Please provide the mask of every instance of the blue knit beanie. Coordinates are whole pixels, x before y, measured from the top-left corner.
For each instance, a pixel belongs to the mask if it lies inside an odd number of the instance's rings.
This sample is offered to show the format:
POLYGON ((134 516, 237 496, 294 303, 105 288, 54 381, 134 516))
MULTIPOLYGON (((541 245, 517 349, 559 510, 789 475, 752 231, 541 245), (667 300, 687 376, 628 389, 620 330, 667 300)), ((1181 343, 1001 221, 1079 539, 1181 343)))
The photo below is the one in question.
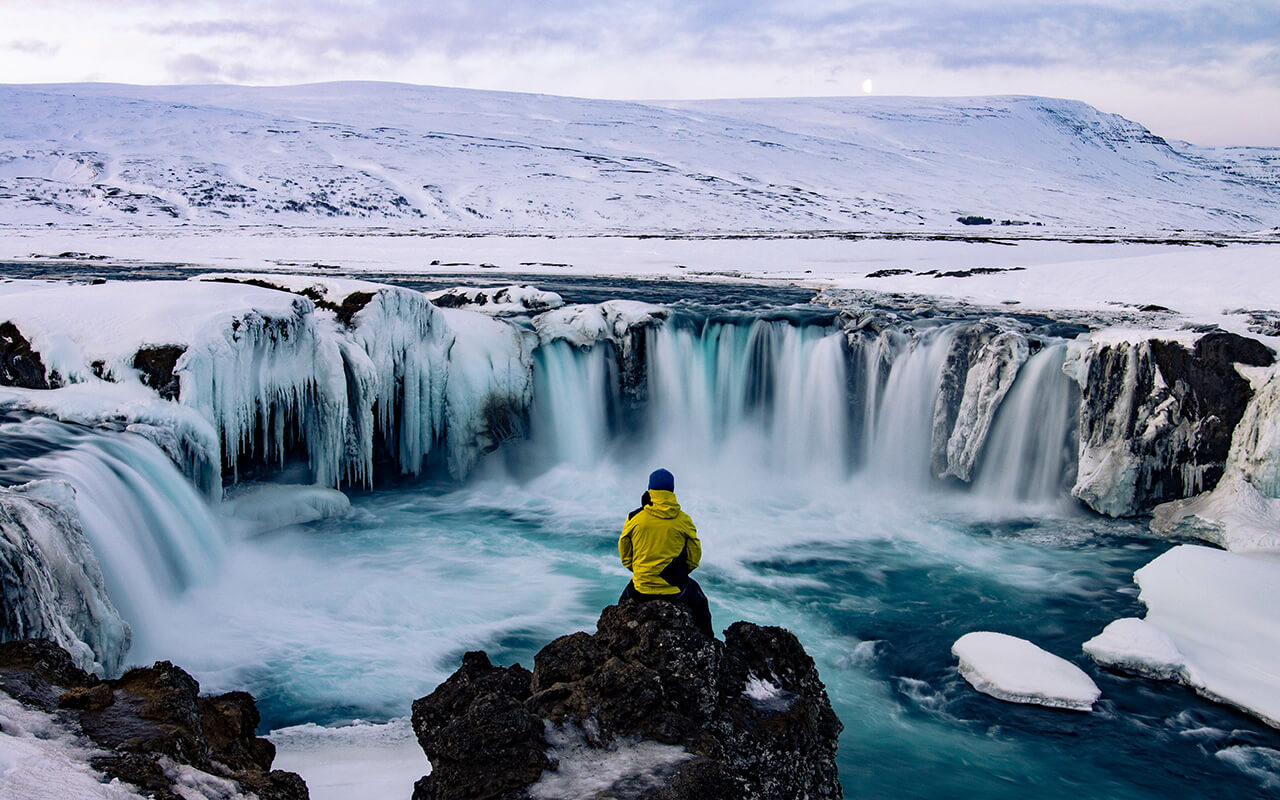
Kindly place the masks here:
POLYGON ((648 490, 674 491, 674 478, 671 472, 665 469, 659 468, 651 473, 649 477, 648 490))

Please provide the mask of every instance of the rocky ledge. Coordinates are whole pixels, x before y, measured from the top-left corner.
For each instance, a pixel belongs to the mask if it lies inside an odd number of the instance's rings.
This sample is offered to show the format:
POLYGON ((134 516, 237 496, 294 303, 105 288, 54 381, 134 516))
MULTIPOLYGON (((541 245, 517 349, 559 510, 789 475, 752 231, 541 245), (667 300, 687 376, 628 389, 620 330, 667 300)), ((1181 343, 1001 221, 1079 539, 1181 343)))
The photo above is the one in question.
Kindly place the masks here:
POLYGON ((309 793, 304 781, 294 773, 271 769, 276 749, 268 740, 254 736, 260 718, 252 696, 242 691, 209 697, 199 695, 199 683, 187 673, 167 661, 129 670, 115 680, 100 680, 77 667, 67 652, 48 640, 27 640, 0 643, 0 691, 24 706, 55 717, 57 724, 92 744, 91 766, 103 775, 137 787, 138 793, 160 800, 176 800, 192 796, 191 785, 205 783, 222 790, 216 794, 252 794, 263 800, 307 800, 309 793))
POLYGON ((459 669, 429 695, 413 703, 412 726, 433 770, 415 785, 414 800, 527 800, 537 798, 603 797, 642 800, 767 800, 842 798, 834 757, 841 728, 812 659, 790 631, 738 621, 726 630, 724 642, 703 637, 681 605, 658 601, 606 607, 594 635, 578 632, 552 641, 535 656, 533 669, 493 666, 484 652, 467 652, 459 669))

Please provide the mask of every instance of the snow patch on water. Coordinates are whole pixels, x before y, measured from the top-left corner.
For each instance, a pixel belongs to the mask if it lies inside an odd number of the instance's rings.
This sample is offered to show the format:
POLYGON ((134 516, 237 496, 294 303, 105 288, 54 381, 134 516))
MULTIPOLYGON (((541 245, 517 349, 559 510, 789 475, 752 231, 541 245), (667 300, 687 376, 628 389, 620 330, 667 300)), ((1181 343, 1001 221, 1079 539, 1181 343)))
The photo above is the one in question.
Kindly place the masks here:
POLYGON ((1023 639, 992 632, 974 632, 963 636, 952 646, 952 652, 959 660, 959 672, 978 691, 1009 702, 1033 704, 1072 710, 1089 711, 1102 693, 1090 677, 1073 664, 1023 639))

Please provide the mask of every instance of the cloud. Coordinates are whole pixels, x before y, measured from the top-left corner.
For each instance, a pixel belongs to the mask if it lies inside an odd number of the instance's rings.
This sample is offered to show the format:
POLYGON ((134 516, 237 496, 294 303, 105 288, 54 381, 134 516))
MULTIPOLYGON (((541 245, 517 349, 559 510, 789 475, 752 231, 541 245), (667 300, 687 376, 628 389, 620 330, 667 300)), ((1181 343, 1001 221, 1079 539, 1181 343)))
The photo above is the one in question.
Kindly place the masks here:
POLYGON ((288 52, 296 65, 374 58, 394 63, 426 52, 448 58, 523 55, 553 50, 590 58, 667 54, 684 59, 733 63, 750 61, 831 62, 852 58, 908 61, 953 70, 1001 67, 1033 69, 1050 65, 1072 65, 1093 69, 1153 69, 1234 64, 1272 76, 1280 47, 1280 18, 1272 0, 1209 3, 1196 0, 1080 0, 1064 3, 952 0, 930 3, 893 1, 792 3, 781 0, 601 0, 586 3, 567 0, 443 0, 427 3, 368 0, 320 0, 307 6, 304 14, 292 0, 262 0, 258 3, 205 1, 182 6, 181 17, 156 11, 163 18, 144 25, 153 36, 181 40, 194 51, 230 40, 250 40, 275 52, 288 52))
POLYGON ((25 39, 9 42, 4 48, 16 52, 39 56, 55 56, 62 47, 57 43, 34 39, 25 39))

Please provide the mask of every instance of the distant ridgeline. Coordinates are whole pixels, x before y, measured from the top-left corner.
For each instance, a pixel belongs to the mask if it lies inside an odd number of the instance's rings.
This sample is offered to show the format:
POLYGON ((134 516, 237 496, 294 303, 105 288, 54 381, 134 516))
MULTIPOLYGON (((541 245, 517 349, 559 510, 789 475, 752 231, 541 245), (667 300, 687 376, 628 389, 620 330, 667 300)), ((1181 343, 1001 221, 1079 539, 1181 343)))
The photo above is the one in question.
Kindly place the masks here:
POLYGON ((370 83, 337 83, 292 87, 149 87, 96 84, 0 87, 0 217, 10 224, 270 225, 461 232, 603 233, 813 231, 959 231, 971 225, 995 225, 1002 235, 1100 231, 1149 233, 1174 231, 1251 232, 1280 227, 1280 156, 1269 148, 1203 148, 1164 139, 1136 123, 1076 101, 1035 97, 939 98, 825 98, 703 101, 648 104, 370 83))
POLYGON ((318 276, 210 275, 194 281, 81 284, 13 281, 0 286, 0 397, 7 424, 0 427, 0 485, 0 567, 42 578, 4 596, 0 637, 54 637, 86 669, 113 672, 129 645, 128 620, 155 602, 152 595, 187 585, 220 557, 220 539, 186 479, 216 501, 225 481, 288 467, 323 487, 368 487, 401 475, 433 474, 463 480, 486 452, 527 473, 561 464, 590 465, 607 452, 669 441, 713 464, 748 458, 790 475, 878 481, 894 491, 960 490, 1004 504, 1057 504, 1071 495, 1102 515, 1131 516, 1155 511, 1158 530, 1193 534, 1236 550, 1276 545, 1280 481, 1280 380, 1271 351, 1259 341, 1216 330, 1121 333, 1041 316, 956 311, 951 322, 916 318, 921 310, 823 294, 806 306, 709 316, 631 301, 565 306, 557 295, 527 287, 423 293, 373 283, 318 276), (163 563, 115 542, 106 573, 126 585, 106 588, 92 553, 117 537, 121 504, 131 503, 166 531, 163 563), (70 568, 53 551, 80 553, 70 568))

